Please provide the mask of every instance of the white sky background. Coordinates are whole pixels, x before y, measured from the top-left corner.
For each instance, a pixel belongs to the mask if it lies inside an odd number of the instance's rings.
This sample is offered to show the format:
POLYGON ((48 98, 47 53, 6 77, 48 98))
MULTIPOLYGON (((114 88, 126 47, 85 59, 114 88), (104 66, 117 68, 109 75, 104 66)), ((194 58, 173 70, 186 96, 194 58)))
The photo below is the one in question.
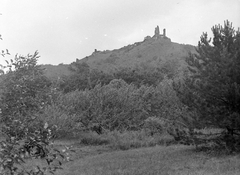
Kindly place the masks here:
MULTIPOLYGON (((135 42, 142 41, 145 36, 154 34, 155 27, 159 25, 161 34, 164 27, 168 36, 173 42, 196 45, 203 31, 211 35, 211 27, 216 24, 223 24, 224 20, 228 20, 233 23, 235 29, 240 27, 240 0, 0 0, 0 33, 3 39, 0 43, 0 50, 4 49, 8 49, 12 55, 6 58, 11 58, 16 54, 26 55, 37 50, 40 52, 39 64, 51 64, 70 63, 76 60, 92 54, 94 49, 101 50, 109 50, 116 49, 135 42)), ((1 64, 3 59, 0 56, 1 64)))

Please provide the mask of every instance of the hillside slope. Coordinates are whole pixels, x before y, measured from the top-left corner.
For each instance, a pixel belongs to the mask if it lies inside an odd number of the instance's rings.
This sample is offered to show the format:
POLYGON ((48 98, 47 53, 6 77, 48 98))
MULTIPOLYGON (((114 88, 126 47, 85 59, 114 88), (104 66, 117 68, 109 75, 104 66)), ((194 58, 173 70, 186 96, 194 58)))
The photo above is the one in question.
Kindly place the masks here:
POLYGON ((71 72, 70 72, 68 68, 69 66, 68 64, 64 64, 54 65, 47 64, 45 65, 41 65, 41 68, 43 68, 46 76, 50 78, 54 78, 52 79, 64 76, 66 76, 70 75, 71 72))
POLYGON ((158 67, 160 68, 169 64, 175 68, 180 69, 185 66, 185 58, 189 52, 194 52, 195 48, 190 45, 185 45, 171 42, 169 38, 162 38, 156 39, 153 38, 136 43, 126 46, 122 48, 111 51, 96 51, 91 55, 82 59, 78 62, 85 62, 93 68, 107 72, 114 72, 122 67, 136 68, 137 67, 145 68, 152 67, 158 67))
MULTIPOLYGON (((78 59, 75 61, 81 63, 86 62, 91 68, 108 73, 113 73, 117 71, 122 68, 149 70, 153 68, 158 68, 164 71, 173 71, 178 74, 184 70, 186 66, 185 59, 189 52, 194 53, 195 51, 195 47, 191 45, 180 44, 171 42, 170 38, 165 36, 165 28, 163 35, 160 34, 158 26, 155 30, 155 34, 151 37, 149 36, 145 37, 143 41, 139 42, 120 48, 120 49, 100 51, 96 50, 89 56, 82 59, 78 59)), ((67 65, 61 65, 55 66, 45 65, 46 71, 47 76, 51 77, 70 74, 68 69, 67 71, 67 65)))

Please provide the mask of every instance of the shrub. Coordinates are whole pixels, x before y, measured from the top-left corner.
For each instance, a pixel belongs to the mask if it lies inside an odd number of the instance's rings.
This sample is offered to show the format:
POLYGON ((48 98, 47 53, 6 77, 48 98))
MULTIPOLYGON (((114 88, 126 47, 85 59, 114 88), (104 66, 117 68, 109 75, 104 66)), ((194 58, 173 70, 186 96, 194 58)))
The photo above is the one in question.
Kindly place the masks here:
POLYGON ((54 104, 53 104, 45 107, 41 112, 37 114, 38 118, 46 122, 50 125, 54 126, 55 128, 55 137, 59 139, 60 138, 68 137, 72 137, 72 139, 75 135, 75 132, 79 129, 80 131, 81 127, 76 122, 76 118, 74 114, 72 115, 68 114, 65 110, 59 108, 59 106, 57 106, 54 104))
POLYGON ((174 140, 171 136, 166 133, 158 134, 151 136, 143 130, 139 131, 127 131, 121 132, 114 130, 116 131, 114 131, 107 133, 107 136, 110 140, 110 148, 111 146, 114 150, 115 149, 125 150, 133 148, 146 147, 160 145, 168 145, 174 142, 174 140))
POLYGON ((87 132, 83 134, 80 134, 80 143, 86 145, 106 145, 110 143, 110 140, 106 137, 105 136, 107 135, 101 135, 97 134, 94 132, 87 132))
POLYGON ((152 136, 155 134, 159 133, 159 134, 163 133, 164 129, 163 126, 164 128, 163 124, 164 124, 162 120, 160 118, 154 117, 151 117, 147 118, 144 122, 144 128, 146 132, 152 136))

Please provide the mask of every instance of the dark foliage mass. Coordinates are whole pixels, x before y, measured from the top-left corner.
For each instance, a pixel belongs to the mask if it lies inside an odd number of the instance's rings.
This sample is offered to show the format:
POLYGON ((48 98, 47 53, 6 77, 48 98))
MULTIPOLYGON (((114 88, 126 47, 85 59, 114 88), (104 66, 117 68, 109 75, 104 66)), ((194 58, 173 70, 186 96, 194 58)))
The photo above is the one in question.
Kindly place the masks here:
MULTIPOLYGON (((159 84, 157 87, 142 85, 138 87, 133 84, 128 84, 123 80, 119 79, 115 79, 106 85, 97 84, 92 90, 76 91, 60 95, 55 103, 55 106, 50 106, 46 112, 53 111, 57 112, 56 109, 61 111, 73 121, 72 123, 68 122, 70 126, 66 130, 70 130, 77 127, 78 123, 86 127, 93 127, 90 125, 100 124, 103 128, 111 131, 114 130, 128 130, 134 129, 140 130, 146 119, 153 116, 159 116, 167 118, 167 114, 172 117, 178 108, 179 103, 170 85, 159 84), (167 112, 170 108, 172 111, 167 112)), ((61 118, 65 120, 65 116, 57 114, 61 118)), ((65 128, 67 125, 65 121, 65 128)))
POLYGON ((76 62, 71 63, 70 67, 69 65, 69 70, 71 71, 71 75, 63 77, 62 78, 61 82, 59 84, 59 89, 65 93, 70 92, 77 90, 80 90, 91 89, 97 85, 98 83, 107 84, 113 79, 113 76, 110 75, 96 70, 91 70, 88 64, 84 63, 80 63, 76 61, 76 62))
POLYGON ((213 39, 209 39, 207 33, 203 33, 198 44, 197 50, 197 54, 190 54, 186 61, 189 66, 189 76, 185 77, 185 82, 175 86, 179 93, 179 96, 184 104, 186 104, 189 110, 194 111, 195 116, 191 118, 196 123, 193 127, 199 126, 200 127, 207 127, 220 128, 224 130, 223 140, 227 143, 225 146, 229 146, 232 151, 236 150, 240 150, 240 31, 234 29, 229 21, 225 21, 224 26, 218 25, 212 27, 213 39))
POLYGON ((128 68, 121 68, 116 71, 117 72, 111 73, 106 73, 102 71, 100 71, 96 69, 91 69, 89 65, 85 62, 81 63, 76 61, 72 63, 69 67, 69 69, 72 73, 68 76, 62 77, 62 81, 59 84, 59 89, 66 93, 77 90, 81 90, 90 89, 94 88, 96 85, 100 83, 100 84, 104 85, 108 84, 111 80, 116 79, 121 79, 128 83, 129 84, 133 84, 139 87, 142 85, 154 86, 158 86, 156 85, 163 80, 163 73, 158 69, 149 70, 145 70, 143 71, 137 68, 136 69, 128 68))

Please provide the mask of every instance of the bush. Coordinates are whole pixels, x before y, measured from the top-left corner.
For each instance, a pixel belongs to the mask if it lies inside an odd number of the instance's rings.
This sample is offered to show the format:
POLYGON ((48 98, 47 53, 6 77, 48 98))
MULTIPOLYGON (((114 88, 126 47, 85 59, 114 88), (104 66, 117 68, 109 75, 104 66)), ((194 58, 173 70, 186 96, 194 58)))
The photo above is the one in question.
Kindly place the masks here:
POLYGON ((151 117, 147 118, 144 122, 144 130, 149 134, 152 136, 155 134, 160 133, 158 134, 162 134, 164 132, 164 128, 163 128, 164 123, 160 118, 154 117, 151 117))
POLYGON ((110 143, 110 140, 105 136, 107 135, 101 135, 97 134, 94 132, 89 132, 82 134, 78 135, 79 138, 80 136, 80 143, 86 145, 106 145, 110 143))
POLYGON ((59 139, 60 138, 68 137, 70 138, 74 138, 75 134, 76 131, 81 129, 81 125, 80 127, 76 122, 75 118, 76 118, 74 114, 72 115, 68 114, 65 110, 59 108, 59 106, 57 106, 54 104, 53 104, 45 107, 41 112, 37 114, 38 118, 46 122, 50 125, 54 126, 55 128, 55 137, 59 139))
POLYGON ((100 84, 91 90, 80 91, 76 91, 69 93, 61 95, 55 103, 62 110, 69 116, 75 116, 71 119, 76 123, 80 123, 88 129, 93 123, 97 123, 101 125, 104 129, 111 130, 119 129, 119 130, 128 128, 133 126, 139 128, 144 119, 149 116, 149 103, 153 89, 152 87, 142 86, 139 89, 133 85, 129 85, 122 80, 113 80, 107 85, 101 86, 100 84))
POLYGON ((168 145, 174 142, 173 138, 169 135, 167 133, 157 134, 151 136, 143 130, 139 131, 127 131, 123 132, 115 131, 109 132, 107 135, 108 138, 110 138, 110 147, 114 149, 127 150, 127 149, 143 147, 147 147, 159 145, 168 145))

